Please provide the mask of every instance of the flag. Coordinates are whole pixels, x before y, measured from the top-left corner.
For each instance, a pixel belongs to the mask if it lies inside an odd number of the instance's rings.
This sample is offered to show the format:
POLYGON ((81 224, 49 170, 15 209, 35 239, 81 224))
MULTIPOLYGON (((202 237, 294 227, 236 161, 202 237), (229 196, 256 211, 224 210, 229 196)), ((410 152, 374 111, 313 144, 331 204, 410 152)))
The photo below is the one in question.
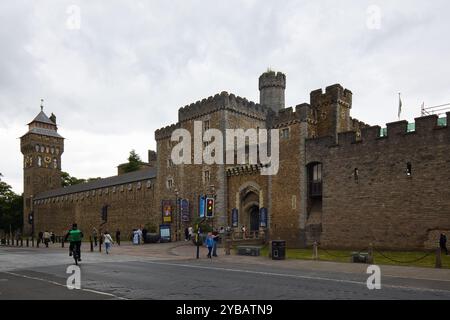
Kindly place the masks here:
POLYGON ((399 95, 399 100, 398 115, 399 120, 400 118, 402 106, 402 102, 400 92, 399 95))

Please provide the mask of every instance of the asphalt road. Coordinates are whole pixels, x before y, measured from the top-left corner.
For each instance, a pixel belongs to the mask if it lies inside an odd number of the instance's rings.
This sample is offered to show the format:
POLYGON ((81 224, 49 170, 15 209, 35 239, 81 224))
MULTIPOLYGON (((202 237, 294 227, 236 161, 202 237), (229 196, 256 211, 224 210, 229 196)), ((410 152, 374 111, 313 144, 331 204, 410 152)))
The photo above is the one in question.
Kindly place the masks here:
POLYGON ((81 290, 69 290, 66 286, 66 269, 73 263, 64 251, 55 252, 37 251, 22 249, 0 248, 0 300, 17 299, 157 299, 201 300, 205 299, 258 300, 349 299, 450 299, 450 281, 423 280, 404 278, 382 277, 382 290, 369 290, 366 285, 368 274, 353 274, 337 272, 311 271, 299 270, 260 265, 225 263, 219 259, 181 260, 138 258, 138 257, 91 254, 85 254, 81 266, 81 290))

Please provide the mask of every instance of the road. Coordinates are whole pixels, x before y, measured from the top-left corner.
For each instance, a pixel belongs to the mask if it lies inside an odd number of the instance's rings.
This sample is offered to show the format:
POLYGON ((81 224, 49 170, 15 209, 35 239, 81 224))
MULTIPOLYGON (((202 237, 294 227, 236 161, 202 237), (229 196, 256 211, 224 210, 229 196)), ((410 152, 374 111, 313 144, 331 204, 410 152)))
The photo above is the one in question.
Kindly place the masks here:
POLYGON ((349 299, 450 299, 450 279, 438 280, 383 276, 381 290, 369 290, 366 285, 368 274, 296 269, 271 265, 242 263, 226 261, 219 258, 212 260, 203 258, 199 260, 186 258, 162 257, 157 258, 122 255, 109 255, 94 253, 83 253, 83 261, 81 265, 81 290, 69 290, 66 286, 66 270, 72 263, 65 250, 41 250, 22 248, 0 248, 0 300, 19 299, 167 299, 187 300, 221 299, 239 300, 243 299, 260 300, 349 299))

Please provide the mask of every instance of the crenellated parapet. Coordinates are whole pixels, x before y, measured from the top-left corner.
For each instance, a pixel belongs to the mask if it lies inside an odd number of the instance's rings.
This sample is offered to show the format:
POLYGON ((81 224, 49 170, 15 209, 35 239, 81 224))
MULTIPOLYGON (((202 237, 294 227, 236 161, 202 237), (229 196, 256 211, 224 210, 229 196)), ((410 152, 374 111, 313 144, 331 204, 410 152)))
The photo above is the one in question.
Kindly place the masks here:
MULTIPOLYGON (((359 138, 356 131, 351 131, 338 133, 338 140, 337 144, 331 137, 324 137, 312 139, 307 139, 307 148, 317 149, 318 148, 341 147, 358 144, 362 146, 369 146, 377 141, 385 141, 385 143, 402 144, 402 139, 406 137, 410 139, 418 138, 416 139, 422 139, 429 136, 434 138, 434 134, 439 133, 446 135, 450 138, 450 112, 447 113, 447 125, 439 125, 438 119, 438 115, 433 115, 421 117, 415 119, 415 131, 408 131, 408 121, 400 121, 389 123, 387 125, 387 135, 383 136, 380 136, 381 126, 365 126, 361 128, 361 134, 359 138)), ((450 143, 450 139, 446 141, 450 143)), ((410 140, 408 144, 412 144, 410 140)))
POLYGON ((263 73, 259 78, 259 90, 266 88, 273 87, 279 87, 285 89, 286 87, 286 75, 281 72, 270 71, 263 73))
POLYGON ((261 120, 265 120, 267 116, 271 111, 270 109, 241 97, 225 92, 221 92, 223 93, 217 94, 191 104, 179 109, 178 114, 179 122, 189 121, 220 110, 229 110, 243 115, 261 120))
POLYGON ((281 109, 278 113, 268 120, 269 127, 277 128, 290 125, 301 122, 308 122, 312 123, 313 119, 310 105, 306 103, 302 103, 304 104, 297 105, 294 110, 292 107, 281 109))
POLYGON ((310 102, 311 106, 315 107, 319 107, 325 105, 336 104, 340 104, 351 108, 352 102, 352 93, 349 89, 345 89, 339 84, 335 84, 327 87, 326 88, 324 93, 322 89, 313 90, 310 94, 310 102))
POLYGON ((173 131, 181 127, 179 123, 175 124, 172 124, 172 125, 161 128, 155 131, 155 139, 156 141, 169 138, 171 137, 173 131))

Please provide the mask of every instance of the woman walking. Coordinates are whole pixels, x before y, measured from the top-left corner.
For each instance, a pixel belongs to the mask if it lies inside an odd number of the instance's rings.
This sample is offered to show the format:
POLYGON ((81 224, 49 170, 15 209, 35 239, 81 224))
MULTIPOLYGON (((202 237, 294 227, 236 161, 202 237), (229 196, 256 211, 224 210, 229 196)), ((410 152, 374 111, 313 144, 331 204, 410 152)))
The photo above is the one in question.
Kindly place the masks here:
POLYGON ((207 249, 208 247, 208 253, 207 257, 211 259, 212 257, 211 252, 213 248, 214 244, 214 242, 213 237, 211 232, 209 232, 207 236, 206 243, 207 249))
POLYGON ((105 250, 108 255, 112 244, 114 242, 111 236, 108 231, 105 231, 104 236, 105 250))

